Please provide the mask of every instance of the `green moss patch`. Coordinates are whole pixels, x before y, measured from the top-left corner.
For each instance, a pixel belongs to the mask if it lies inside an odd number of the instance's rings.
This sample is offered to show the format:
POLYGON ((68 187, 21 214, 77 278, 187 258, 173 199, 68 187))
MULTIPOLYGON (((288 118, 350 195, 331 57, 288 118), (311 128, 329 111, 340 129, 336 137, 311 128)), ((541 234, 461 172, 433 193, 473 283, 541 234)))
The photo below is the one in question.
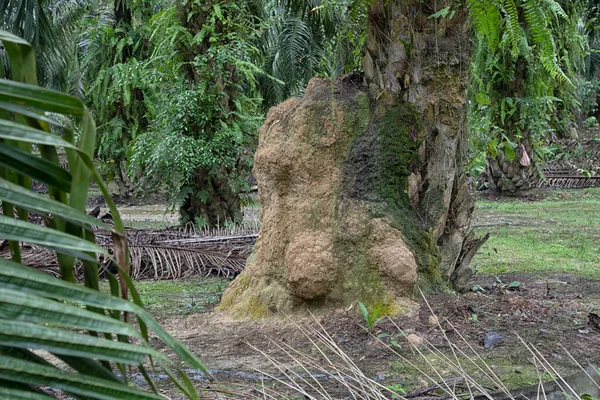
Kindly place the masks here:
MULTIPOLYGON (((188 278, 184 280, 138 281, 135 285, 140 294, 145 307, 154 315, 158 316, 175 315, 183 315, 201 312, 205 312, 215 307, 219 302, 222 294, 229 284, 230 280, 222 278, 209 277, 207 278, 188 278)), ((107 282, 102 282, 102 290, 108 292, 109 288, 107 282)))

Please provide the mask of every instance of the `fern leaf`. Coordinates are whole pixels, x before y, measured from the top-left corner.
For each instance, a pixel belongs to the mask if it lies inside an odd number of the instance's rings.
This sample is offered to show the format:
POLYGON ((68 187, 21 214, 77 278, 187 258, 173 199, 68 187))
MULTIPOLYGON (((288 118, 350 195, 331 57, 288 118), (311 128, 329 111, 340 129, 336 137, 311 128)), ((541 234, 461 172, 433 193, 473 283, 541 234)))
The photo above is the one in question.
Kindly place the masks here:
POLYGON ((516 59, 519 55, 519 44, 521 33, 517 7, 515 1, 516 0, 504 0, 503 8, 506 18, 505 20, 507 33, 509 34, 511 45, 511 51, 512 57, 516 59))
POLYGON ((555 17, 559 17, 565 20, 568 20, 568 16, 559 3, 555 0, 543 0, 543 2, 552 13, 555 17))
POLYGON ((540 59, 545 70, 554 79, 558 79, 565 84, 572 85, 571 81, 562 70, 558 63, 556 46, 550 29, 548 26, 546 17, 539 5, 538 1, 534 0, 524 0, 523 6, 525 18, 529 25, 529 31, 534 42, 539 49, 540 59))
POLYGON ((500 35, 500 29, 502 18, 499 8, 492 1, 478 0, 469 0, 468 4, 471 20, 477 34, 486 38, 490 51, 495 52, 498 46, 500 35))

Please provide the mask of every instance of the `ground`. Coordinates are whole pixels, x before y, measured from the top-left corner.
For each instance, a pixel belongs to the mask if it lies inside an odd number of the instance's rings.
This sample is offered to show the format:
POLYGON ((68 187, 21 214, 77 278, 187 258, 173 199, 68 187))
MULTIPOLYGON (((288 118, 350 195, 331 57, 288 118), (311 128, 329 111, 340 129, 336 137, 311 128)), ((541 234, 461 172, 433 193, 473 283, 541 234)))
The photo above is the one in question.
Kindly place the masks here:
MULTIPOLYGON (((480 233, 491 232, 491 237, 474 260, 479 270, 472 283, 472 290, 461 295, 449 292, 427 293, 424 298, 415 297, 415 306, 394 320, 383 319, 375 323, 371 335, 365 330, 366 324, 358 306, 325 315, 297 317, 293 321, 284 317, 262 320, 234 321, 212 310, 228 282, 217 278, 190 280, 182 282, 139 282, 138 287, 150 310, 170 332, 199 355, 219 381, 227 381, 229 389, 248 394, 261 382, 258 370, 270 372, 276 377, 285 378, 259 350, 268 354, 293 371, 294 363, 284 349, 286 345, 324 362, 320 353, 298 326, 317 326, 317 320, 341 350, 350 357, 367 376, 400 393, 432 384, 425 377, 426 372, 439 380, 434 370, 446 379, 461 375, 453 365, 451 342, 458 346, 455 351, 471 352, 464 339, 509 388, 532 385, 539 379, 533 353, 537 351, 563 375, 576 370, 575 362, 600 364, 600 328, 587 324, 590 313, 600 313, 600 189, 543 192, 530 200, 478 200, 473 226, 480 233), (505 340, 488 350, 483 347, 482 339, 485 332, 499 332, 505 340), (415 333, 426 341, 416 343, 425 356, 420 356, 407 342, 415 333), (443 332, 434 323, 426 301, 441 324, 443 332), (432 344, 440 353, 427 351, 432 344), (530 351, 523 342, 536 347, 530 351)), ((459 353, 457 357, 461 366, 467 373, 479 376, 483 373, 459 353)), ((345 388, 334 381, 323 379, 323 385, 343 399, 345 388)), ((267 379, 268 385, 281 388, 275 381, 267 379)), ((206 381, 201 381, 200 387, 206 387, 206 381)))

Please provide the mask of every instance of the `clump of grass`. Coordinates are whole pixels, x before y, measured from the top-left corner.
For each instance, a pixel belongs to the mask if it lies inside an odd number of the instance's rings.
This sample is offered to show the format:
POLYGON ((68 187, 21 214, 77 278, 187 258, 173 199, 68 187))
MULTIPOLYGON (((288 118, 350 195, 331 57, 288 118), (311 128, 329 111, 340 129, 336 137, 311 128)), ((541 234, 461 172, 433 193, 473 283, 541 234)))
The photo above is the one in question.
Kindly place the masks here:
POLYGON ((374 327, 381 318, 383 313, 383 305, 377 305, 370 310, 366 308, 365 303, 359 302, 359 308, 367 326, 366 327, 368 333, 372 334, 374 327))

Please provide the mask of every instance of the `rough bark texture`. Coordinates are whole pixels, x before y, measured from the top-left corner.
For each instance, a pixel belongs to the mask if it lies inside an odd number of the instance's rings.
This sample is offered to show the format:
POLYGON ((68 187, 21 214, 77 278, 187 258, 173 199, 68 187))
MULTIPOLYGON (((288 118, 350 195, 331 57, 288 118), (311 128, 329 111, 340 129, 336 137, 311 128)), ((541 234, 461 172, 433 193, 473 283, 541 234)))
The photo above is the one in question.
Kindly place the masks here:
POLYGON ((460 10, 450 19, 429 19, 430 15, 436 12, 436 1, 382 1, 374 2, 369 15, 369 38, 363 63, 366 75, 372 91, 383 89, 391 104, 386 107, 394 107, 399 101, 403 108, 413 107, 419 117, 419 124, 409 129, 416 129, 419 143, 419 162, 409 179, 409 197, 416 210, 424 229, 430 232, 439 246, 439 267, 444 277, 455 281, 459 279, 456 268, 464 258, 465 237, 473 207, 473 202, 468 192, 464 170, 467 146, 465 121, 470 50, 466 10, 460 10))
POLYGON ((467 75, 470 60, 465 16, 459 13, 450 21, 442 22, 427 18, 434 12, 433 1, 381 1, 372 6, 369 17, 369 38, 364 58, 365 77, 346 76, 333 83, 315 78, 310 82, 302 99, 291 99, 271 109, 261 130, 254 170, 262 206, 260 235, 247 267, 223 295, 220 308, 239 316, 259 317, 274 312, 298 308, 347 305, 358 300, 372 307, 382 307, 387 314, 400 311, 404 300, 411 295, 416 284, 440 286, 444 281, 464 281, 473 273, 467 265, 481 241, 465 240, 473 206, 463 170, 466 140, 464 129, 467 75))

